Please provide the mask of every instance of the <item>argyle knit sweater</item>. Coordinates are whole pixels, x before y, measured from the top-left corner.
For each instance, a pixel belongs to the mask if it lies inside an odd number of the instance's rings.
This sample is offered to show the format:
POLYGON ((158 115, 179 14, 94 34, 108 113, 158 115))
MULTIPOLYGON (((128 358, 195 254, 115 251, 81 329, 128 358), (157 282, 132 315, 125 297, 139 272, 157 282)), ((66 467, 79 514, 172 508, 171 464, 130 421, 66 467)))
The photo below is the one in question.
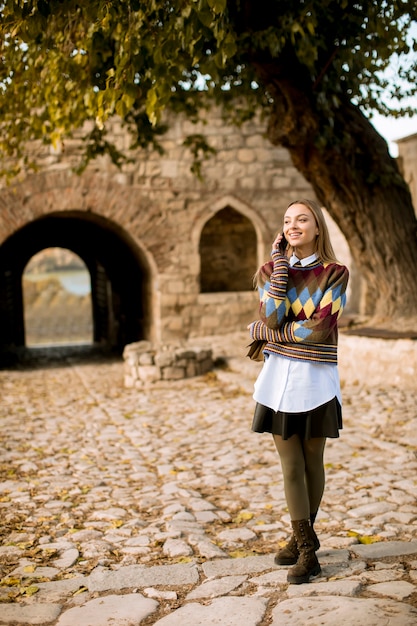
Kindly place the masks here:
POLYGON ((336 262, 324 263, 317 259, 304 267, 290 267, 288 258, 276 249, 272 253, 273 264, 270 278, 263 286, 259 287, 261 320, 253 323, 250 330, 252 338, 266 340, 267 342, 264 352, 299 360, 337 364, 337 347, 338 335, 337 322, 343 310, 346 300, 346 291, 349 274, 346 267, 336 262))

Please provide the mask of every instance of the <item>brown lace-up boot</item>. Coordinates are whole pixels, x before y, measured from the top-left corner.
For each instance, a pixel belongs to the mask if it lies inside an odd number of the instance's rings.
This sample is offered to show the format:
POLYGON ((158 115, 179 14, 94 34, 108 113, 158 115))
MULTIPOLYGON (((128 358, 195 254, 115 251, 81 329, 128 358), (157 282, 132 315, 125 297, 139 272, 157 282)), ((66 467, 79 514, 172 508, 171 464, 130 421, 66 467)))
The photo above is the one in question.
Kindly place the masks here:
MULTIPOLYGON (((285 546, 275 555, 274 561, 276 565, 292 565, 296 564, 299 556, 299 553, 296 540, 294 534, 293 534, 290 539, 286 546, 285 546)), ((313 533, 314 541, 314 548, 316 552, 320 547, 320 542, 314 530, 313 525, 317 515, 316 513, 310 515, 311 528, 313 533)))
POLYGON ((298 584, 309 582, 310 577, 318 575, 321 571, 321 568, 315 553, 314 538, 310 520, 291 521, 299 554, 297 562, 288 572, 287 579, 289 583, 298 584))

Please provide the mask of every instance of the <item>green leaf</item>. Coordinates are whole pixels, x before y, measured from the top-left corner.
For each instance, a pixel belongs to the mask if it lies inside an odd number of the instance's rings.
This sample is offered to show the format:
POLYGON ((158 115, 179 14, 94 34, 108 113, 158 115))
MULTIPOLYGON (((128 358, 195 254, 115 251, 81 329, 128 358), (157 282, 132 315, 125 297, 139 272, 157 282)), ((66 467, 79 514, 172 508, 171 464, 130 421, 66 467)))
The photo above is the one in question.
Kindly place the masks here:
POLYGON ((117 101, 115 105, 115 110, 118 116, 119 116, 123 119, 124 119, 129 111, 129 108, 124 100, 124 97, 123 97, 117 101))
POLYGON ((225 38, 223 42, 222 48, 223 52, 223 56, 225 60, 232 58, 237 52, 237 45, 235 37, 230 33, 228 33, 225 38))
POLYGON ((216 13, 221 13, 225 11, 226 10, 227 0, 207 0, 207 2, 210 8, 216 13))
POLYGON ((208 9, 205 8, 205 9, 197 11, 198 17, 202 24, 208 28, 212 26, 213 22, 213 16, 212 12, 208 9))
MULTIPOLYGON (((126 107, 127 111, 129 111, 132 107, 135 101, 135 96, 127 92, 123 94, 122 99, 126 107)), ((126 117, 124 116, 123 116, 121 117, 126 117)))
MULTIPOLYGON (((156 142, 159 116, 165 107, 195 119, 199 110, 213 104, 220 105, 234 122, 239 123, 257 111, 268 115, 273 98, 258 75, 259 65, 251 60, 269 57, 271 66, 284 67, 290 81, 302 80, 306 90, 306 97, 314 101, 322 131, 316 145, 329 146, 342 134, 335 121, 335 110, 340 111, 348 100, 366 111, 376 109, 385 114, 415 113, 405 98, 417 96, 417 70, 415 63, 403 64, 402 59, 410 47, 417 49, 417 42, 407 43, 407 33, 415 15, 415 0, 397 0, 387 3, 371 0, 359 8, 346 0, 311 0, 307 3, 265 2, 261 12, 256 0, 247 0, 243 3, 229 3, 225 0, 157 0, 120 2, 115 0, 95 0, 91 2, 31 2, 6 0, 0 4, 0 41, 4 42, 0 67, 1 151, 17 160, 29 157, 31 141, 50 142, 58 137, 64 138, 87 121, 93 121, 101 128, 115 112, 124 119, 134 134, 132 145, 156 142), (391 57, 398 54, 398 79, 382 75, 391 57), (139 137, 143 130, 142 124, 135 125, 140 116, 146 117, 147 131, 139 137), (208 76, 203 91, 200 87, 202 74, 208 76)), ((91 145, 86 141, 86 152, 91 155, 91 145)))
POLYGON ((147 93, 146 104, 146 112, 148 117, 150 121, 153 126, 157 124, 158 118, 158 109, 157 105, 158 101, 158 97, 157 92, 155 88, 151 88, 147 93))

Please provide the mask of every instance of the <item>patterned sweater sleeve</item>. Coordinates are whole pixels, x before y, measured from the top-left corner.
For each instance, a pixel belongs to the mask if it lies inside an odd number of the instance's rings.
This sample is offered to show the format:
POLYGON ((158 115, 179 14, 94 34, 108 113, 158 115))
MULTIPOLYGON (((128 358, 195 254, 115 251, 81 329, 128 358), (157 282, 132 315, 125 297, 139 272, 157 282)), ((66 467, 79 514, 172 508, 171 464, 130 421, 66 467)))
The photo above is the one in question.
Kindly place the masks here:
POLYGON ((269 280, 265 283, 264 287, 259 289, 260 301, 260 317, 269 328, 279 328, 285 319, 286 311, 286 293, 288 278, 288 271, 289 263, 288 258, 279 251, 274 249, 271 254, 273 261, 273 270, 269 280))
POLYGON ((325 343, 336 328, 338 320, 343 311, 346 301, 346 291, 349 275, 347 268, 341 265, 333 264, 329 273, 327 285, 319 304, 309 318, 284 323, 280 328, 269 328, 261 320, 253 323, 251 329, 251 334, 254 339, 262 339, 272 343, 325 343))

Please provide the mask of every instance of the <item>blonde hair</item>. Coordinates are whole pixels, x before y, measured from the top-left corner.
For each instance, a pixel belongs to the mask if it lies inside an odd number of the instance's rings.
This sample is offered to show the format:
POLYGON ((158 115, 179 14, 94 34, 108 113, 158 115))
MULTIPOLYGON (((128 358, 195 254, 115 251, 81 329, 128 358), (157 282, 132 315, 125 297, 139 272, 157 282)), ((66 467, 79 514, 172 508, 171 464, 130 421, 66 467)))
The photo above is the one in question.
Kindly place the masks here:
POLYGON ((330 263, 334 262, 338 263, 333 247, 331 243, 328 229, 322 209, 316 202, 306 199, 302 199, 300 200, 296 200, 290 203, 287 208, 288 208, 296 204, 300 204, 308 208, 312 213, 315 219, 319 232, 316 241, 316 252, 320 261, 330 263))
POLYGON ((273 267, 273 262, 270 261, 262 265, 256 272, 253 277, 253 284, 255 288, 259 287, 263 287, 270 277, 272 273, 273 267))

